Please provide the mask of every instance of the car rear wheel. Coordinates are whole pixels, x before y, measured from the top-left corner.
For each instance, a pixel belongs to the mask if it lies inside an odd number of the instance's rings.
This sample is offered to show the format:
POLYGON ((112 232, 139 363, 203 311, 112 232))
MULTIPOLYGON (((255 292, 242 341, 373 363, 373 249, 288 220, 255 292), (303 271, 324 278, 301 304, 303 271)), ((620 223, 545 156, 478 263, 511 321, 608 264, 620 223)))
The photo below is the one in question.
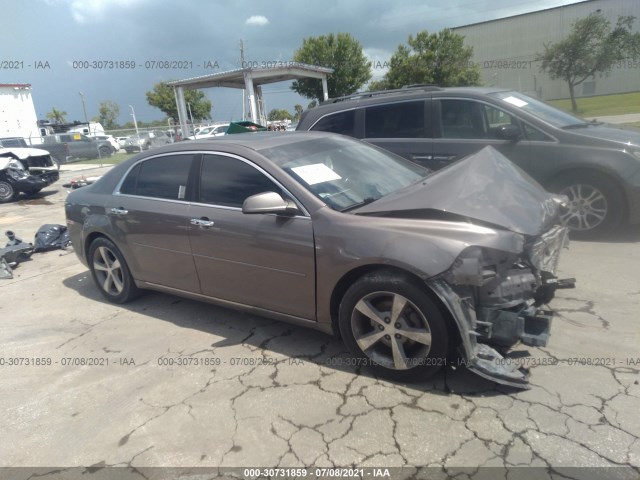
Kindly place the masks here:
POLYGON ((100 147, 99 149, 100 157, 107 157, 112 155, 111 149, 110 149, 107 147, 100 147))
POLYGON ((619 226, 622 220, 624 208, 624 201, 619 189, 612 181, 604 177, 600 177, 594 174, 573 174, 560 177, 552 183, 550 190, 568 197, 570 203, 561 211, 561 219, 564 224, 569 227, 574 235, 580 237, 596 236, 615 229, 619 226))
POLYGON ((16 199, 18 195, 18 191, 15 189, 11 183, 5 180, 0 180, 0 203, 7 203, 12 201, 16 199))
POLYGON ((89 263, 93 278, 100 291, 105 298, 111 302, 116 303, 125 303, 139 296, 140 290, 135 284, 125 260, 118 248, 108 239, 102 237, 92 241, 89 251, 89 263))
POLYGON ((350 351, 378 374, 395 380, 406 381, 416 381, 428 378, 446 364, 448 344, 448 334, 446 324, 438 308, 426 293, 403 274, 380 271, 365 276, 352 285, 345 294, 339 309, 339 327, 343 340, 350 351))

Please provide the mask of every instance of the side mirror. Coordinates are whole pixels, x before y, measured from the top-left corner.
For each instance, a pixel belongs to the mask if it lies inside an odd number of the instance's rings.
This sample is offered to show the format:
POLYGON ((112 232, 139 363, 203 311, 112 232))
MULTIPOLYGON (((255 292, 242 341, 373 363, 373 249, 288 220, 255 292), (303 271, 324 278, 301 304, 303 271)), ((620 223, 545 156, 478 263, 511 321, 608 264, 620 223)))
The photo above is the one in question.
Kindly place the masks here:
POLYGON ((518 141, 521 135, 519 126, 514 125, 510 124, 502 125, 496 130, 496 138, 503 140, 506 140, 514 142, 518 141))
POLYGON ((283 199, 277 192, 264 192, 246 198, 242 207, 242 212, 246 214, 263 214, 268 213, 291 216, 298 213, 298 209, 292 201, 283 199))

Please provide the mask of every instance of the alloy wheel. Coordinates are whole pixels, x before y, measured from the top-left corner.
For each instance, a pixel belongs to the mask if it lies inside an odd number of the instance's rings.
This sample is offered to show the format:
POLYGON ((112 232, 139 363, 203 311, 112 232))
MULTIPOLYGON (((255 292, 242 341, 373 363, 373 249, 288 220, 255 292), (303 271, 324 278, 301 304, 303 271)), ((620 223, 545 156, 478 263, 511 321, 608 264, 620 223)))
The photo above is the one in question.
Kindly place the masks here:
POLYGON ((417 306, 408 299, 400 294, 389 292, 373 292, 360 299, 354 307, 351 318, 351 326, 354 338, 360 349, 374 362, 384 367, 396 370, 406 370, 420 365, 431 349, 432 339, 429 323, 424 315, 417 306))
POLYGON ((607 200, 601 191, 591 185, 583 184, 575 184, 567 187, 560 192, 568 197, 569 201, 566 207, 561 214, 561 222, 573 230, 582 231, 590 230, 601 224, 606 218, 608 211, 608 205, 607 200))
POLYGON ((124 290, 124 274, 119 260, 111 250, 104 246, 101 246, 95 250, 93 257, 93 268, 98 282, 106 293, 112 295, 119 295, 124 290))

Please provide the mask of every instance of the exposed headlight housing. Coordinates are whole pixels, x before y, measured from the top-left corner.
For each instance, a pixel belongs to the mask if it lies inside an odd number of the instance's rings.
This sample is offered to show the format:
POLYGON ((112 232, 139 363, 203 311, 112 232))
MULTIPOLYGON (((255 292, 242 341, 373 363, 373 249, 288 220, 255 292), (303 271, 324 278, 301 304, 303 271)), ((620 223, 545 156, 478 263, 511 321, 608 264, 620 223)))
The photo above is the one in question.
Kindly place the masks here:
POLYGON ((12 159, 9 163, 7 171, 8 175, 15 180, 20 180, 26 178, 28 174, 21 162, 12 159))

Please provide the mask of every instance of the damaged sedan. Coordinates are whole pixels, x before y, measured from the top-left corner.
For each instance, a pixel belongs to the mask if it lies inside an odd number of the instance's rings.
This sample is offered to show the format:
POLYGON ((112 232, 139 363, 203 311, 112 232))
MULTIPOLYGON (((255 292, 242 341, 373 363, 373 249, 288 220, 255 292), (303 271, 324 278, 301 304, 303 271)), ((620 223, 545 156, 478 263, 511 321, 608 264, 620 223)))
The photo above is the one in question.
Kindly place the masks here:
POLYGON ((555 276, 560 251, 567 245, 567 229, 559 224, 560 198, 546 192, 526 174, 490 146, 435 173, 371 145, 331 133, 309 132, 277 135, 245 134, 172 145, 138 155, 113 168, 96 183, 70 193, 65 206, 71 241, 80 260, 87 265, 100 292, 111 302, 122 303, 135 299, 144 288, 163 291, 317 329, 340 336, 352 354, 378 374, 400 381, 418 381, 431 375, 457 354, 472 371, 499 383, 527 389, 527 371, 505 366, 502 355, 513 344, 545 345, 549 338, 552 313, 546 308, 556 289, 573 287, 573 279, 561 280, 555 276))
POLYGON ((32 196, 59 179, 59 165, 51 156, 48 151, 40 149, 26 147, 26 142, 25 146, 15 147, 0 147, 0 203, 5 203, 15 200, 21 192, 32 196))

